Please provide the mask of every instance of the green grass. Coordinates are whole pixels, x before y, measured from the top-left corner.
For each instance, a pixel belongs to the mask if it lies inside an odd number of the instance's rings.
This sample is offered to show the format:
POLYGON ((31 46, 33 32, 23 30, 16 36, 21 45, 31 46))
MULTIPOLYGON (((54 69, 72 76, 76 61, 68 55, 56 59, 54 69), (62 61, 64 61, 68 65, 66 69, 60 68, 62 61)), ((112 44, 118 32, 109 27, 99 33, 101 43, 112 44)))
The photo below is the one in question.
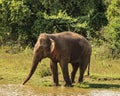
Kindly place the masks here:
MULTIPOLYGON (((102 59, 98 57, 97 58, 95 54, 94 56, 94 51, 91 60, 91 69, 90 73, 91 73, 90 77, 86 77, 83 79, 85 79, 83 83, 79 84, 74 84, 74 87, 87 88, 120 88, 120 59, 102 59)), ((32 57, 32 49, 29 49, 29 48, 21 52, 18 52, 14 54, 11 51, 10 54, 7 50, 10 48, 6 47, 1 47, 0 50, 0 83, 10 83, 21 84, 27 76, 31 67, 32 57)), ((52 78, 51 74, 47 74, 51 76, 48 76, 44 77, 45 72, 43 74, 43 71, 47 71, 50 72, 49 68, 50 64, 49 63, 49 58, 45 59, 39 64, 37 69, 33 76, 32 77, 27 84, 38 86, 52 86, 52 78), (47 70, 46 69, 47 67, 47 70), (46 70, 43 70, 44 69, 46 70)), ((60 84, 63 85, 64 83, 64 82, 61 71, 60 66, 59 68, 59 76, 60 84)), ((72 70, 71 65, 69 65, 69 69, 70 71, 72 70)), ((77 71, 76 82, 79 74, 77 71)), ((86 75, 86 73, 84 74, 86 75)))

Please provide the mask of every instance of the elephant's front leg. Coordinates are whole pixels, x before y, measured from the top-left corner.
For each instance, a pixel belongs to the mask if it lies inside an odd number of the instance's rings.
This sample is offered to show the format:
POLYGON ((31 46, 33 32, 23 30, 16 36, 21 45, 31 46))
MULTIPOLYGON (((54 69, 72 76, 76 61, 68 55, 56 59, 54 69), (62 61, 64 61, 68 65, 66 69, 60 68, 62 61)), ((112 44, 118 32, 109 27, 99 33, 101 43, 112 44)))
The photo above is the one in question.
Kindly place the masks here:
POLYGON ((59 85, 58 76, 58 69, 57 62, 53 62, 51 59, 50 64, 51 69, 53 76, 53 78, 54 86, 58 86, 59 85))
POLYGON ((64 79, 66 83, 65 86, 72 86, 72 84, 69 76, 68 67, 68 63, 63 61, 64 62, 60 62, 60 64, 62 71, 64 79))

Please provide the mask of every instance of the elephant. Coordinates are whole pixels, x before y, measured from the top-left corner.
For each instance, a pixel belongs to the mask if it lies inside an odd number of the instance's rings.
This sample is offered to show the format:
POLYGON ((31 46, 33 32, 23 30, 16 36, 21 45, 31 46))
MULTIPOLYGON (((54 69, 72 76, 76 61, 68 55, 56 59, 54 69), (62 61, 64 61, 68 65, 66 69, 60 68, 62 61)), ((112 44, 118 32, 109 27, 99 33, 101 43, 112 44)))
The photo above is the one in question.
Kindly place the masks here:
POLYGON ((46 57, 50 59, 50 66, 53 77, 53 84, 54 86, 58 86, 59 85, 58 74, 58 67, 57 63, 59 63, 61 68, 63 77, 65 82, 65 86, 72 86, 72 83, 74 83, 75 76, 78 69, 79 67, 80 71, 80 72, 78 80, 79 83, 83 81, 83 79, 84 73, 88 65, 88 74, 89 76, 90 65, 90 61, 92 49, 91 45, 86 38, 81 35, 78 34, 74 32, 66 31, 64 32, 56 33, 52 34, 44 33, 40 34, 36 43, 34 47, 33 55, 32 66, 32 67, 28 76, 23 83, 23 85, 29 80, 35 71, 39 62, 46 57), (68 64, 71 63, 72 67, 71 78, 69 75, 68 64))

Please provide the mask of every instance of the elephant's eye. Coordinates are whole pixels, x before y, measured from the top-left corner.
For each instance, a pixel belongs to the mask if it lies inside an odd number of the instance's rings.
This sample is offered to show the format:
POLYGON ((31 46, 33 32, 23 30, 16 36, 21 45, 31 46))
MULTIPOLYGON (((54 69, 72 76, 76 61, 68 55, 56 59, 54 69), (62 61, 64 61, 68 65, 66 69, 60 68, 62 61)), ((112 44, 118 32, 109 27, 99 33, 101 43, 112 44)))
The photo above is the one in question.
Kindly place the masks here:
POLYGON ((47 50, 49 50, 49 47, 47 46, 44 48, 47 50))
POLYGON ((44 46, 44 49, 47 49, 47 46, 44 46))
POLYGON ((41 49, 39 50, 43 50, 44 49, 43 46, 38 47, 41 49))

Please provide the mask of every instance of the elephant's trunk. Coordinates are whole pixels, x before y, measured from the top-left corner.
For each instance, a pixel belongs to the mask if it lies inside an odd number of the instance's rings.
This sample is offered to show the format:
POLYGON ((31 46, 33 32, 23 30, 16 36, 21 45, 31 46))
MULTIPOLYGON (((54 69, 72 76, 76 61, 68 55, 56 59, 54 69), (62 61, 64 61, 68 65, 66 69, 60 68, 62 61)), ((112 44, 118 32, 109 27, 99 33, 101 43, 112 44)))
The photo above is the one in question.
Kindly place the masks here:
POLYGON ((39 60, 36 60, 34 57, 33 59, 33 63, 32 67, 28 76, 23 83, 23 86, 26 82, 27 84, 27 82, 32 76, 36 69, 39 62, 39 60))

